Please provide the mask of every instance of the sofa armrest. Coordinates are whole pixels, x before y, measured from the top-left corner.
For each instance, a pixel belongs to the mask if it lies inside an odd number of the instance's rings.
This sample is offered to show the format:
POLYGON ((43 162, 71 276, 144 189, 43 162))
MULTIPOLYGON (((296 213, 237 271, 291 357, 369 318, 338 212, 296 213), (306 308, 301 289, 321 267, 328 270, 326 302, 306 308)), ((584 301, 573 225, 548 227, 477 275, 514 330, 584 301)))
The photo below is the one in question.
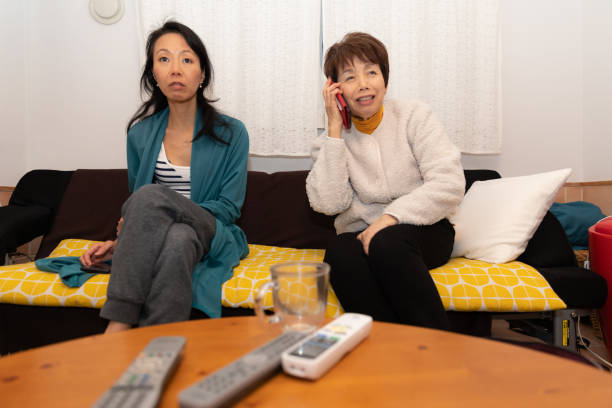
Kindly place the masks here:
POLYGON ((606 302, 608 292, 606 279, 591 270, 570 266, 560 266, 556 267, 543 267, 537 268, 540 273, 550 285, 558 296, 566 303, 568 309, 600 309, 606 302))
POLYGON ((73 171, 43 170, 31 170, 21 177, 10 197, 8 205, 0 208, 0 265, 4 263, 6 252, 13 251, 18 247, 37 237, 46 233, 49 229, 66 187, 72 175, 73 171))
POLYGON ((57 210, 64 192, 71 178, 73 171, 46 170, 32 170, 21 177, 14 190, 9 201, 9 205, 22 206, 26 206, 39 205, 50 209, 53 213, 57 210))
POLYGON ((13 251, 18 247, 47 232, 51 223, 53 214, 51 209, 38 205, 23 206, 11 205, 0 207, 0 265, 4 265, 5 256, 7 252, 13 251))
POLYGON ((518 260, 537 268, 544 267, 577 266, 577 262, 572 248, 568 238, 562 226, 556 217, 549 211, 548 211, 533 236, 529 241, 525 251, 519 256, 518 260))

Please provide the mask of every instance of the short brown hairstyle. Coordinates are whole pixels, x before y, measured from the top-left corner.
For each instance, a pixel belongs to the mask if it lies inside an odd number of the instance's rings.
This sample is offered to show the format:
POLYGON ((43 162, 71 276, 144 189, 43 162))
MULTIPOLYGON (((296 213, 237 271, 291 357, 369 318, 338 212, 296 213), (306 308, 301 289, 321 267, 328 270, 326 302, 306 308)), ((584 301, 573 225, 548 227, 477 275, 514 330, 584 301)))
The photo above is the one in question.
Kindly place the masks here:
POLYGON ((351 63, 354 57, 374 64, 378 64, 382 72, 386 88, 388 83, 389 71, 388 53, 384 44, 379 40, 369 34, 361 32, 352 32, 345 35, 342 40, 332 45, 327 51, 325 55, 324 70, 324 74, 337 82, 338 70, 342 67, 351 63))

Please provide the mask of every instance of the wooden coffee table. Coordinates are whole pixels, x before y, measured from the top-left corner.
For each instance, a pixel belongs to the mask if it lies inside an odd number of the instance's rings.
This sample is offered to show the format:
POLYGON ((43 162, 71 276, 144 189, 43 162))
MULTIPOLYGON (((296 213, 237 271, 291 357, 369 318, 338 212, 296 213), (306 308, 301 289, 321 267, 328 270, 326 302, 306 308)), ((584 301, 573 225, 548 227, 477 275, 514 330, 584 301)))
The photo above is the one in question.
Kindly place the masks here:
MULTIPOLYGON (((240 401, 237 406, 276 407, 360 406, 365 407, 393 406, 418 407, 455 406, 459 407, 578 406, 592 407, 609 406, 612 399, 612 375, 570 360, 524 348, 485 339, 414 327, 375 322, 369 337, 321 379, 315 382, 301 380, 279 373, 240 401)), ((178 407, 178 393, 203 377, 271 339, 280 332, 265 327, 254 317, 235 317, 184 322, 137 329, 117 334, 92 336, 22 352, 0 358, 0 407, 89 407, 115 381, 147 343, 156 336, 179 335, 187 337, 185 353, 160 402, 161 407, 178 407)))

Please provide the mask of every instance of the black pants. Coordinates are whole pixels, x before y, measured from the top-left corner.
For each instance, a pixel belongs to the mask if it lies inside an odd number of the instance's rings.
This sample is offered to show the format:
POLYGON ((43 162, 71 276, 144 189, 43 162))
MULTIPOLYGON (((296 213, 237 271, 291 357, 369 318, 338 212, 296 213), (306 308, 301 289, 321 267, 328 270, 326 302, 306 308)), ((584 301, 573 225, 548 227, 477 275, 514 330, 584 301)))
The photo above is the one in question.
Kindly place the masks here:
POLYGON ((342 233, 326 249, 325 261, 331 265, 330 282, 345 311, 367 314, 380 321, 399 323, 442 329, 448 329, 449 325, 447 316, 429 270, 442 265, 448 261, 452 251, 454 239, 454 229, 448 220, 444 219, 430 226, 418 226, 406 224, 398 224, 381 230, 371 239, 368 256, 364 253, 362 243, 356 237, 359 233, 342 233))

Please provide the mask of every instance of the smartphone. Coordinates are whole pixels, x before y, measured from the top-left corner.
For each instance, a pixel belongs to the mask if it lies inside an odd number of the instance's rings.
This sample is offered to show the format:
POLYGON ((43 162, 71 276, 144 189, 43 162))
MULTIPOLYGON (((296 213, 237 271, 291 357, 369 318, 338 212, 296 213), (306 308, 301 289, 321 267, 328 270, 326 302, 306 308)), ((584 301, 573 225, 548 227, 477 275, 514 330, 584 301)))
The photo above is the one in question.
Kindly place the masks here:
POLYGON ((86 272, 101 273, 110 273, 111 269, 111 264, 104 262, 100 262, 102 263, 95 263, 89 266, 82 265, 81 270, 86 272))
MULTIPOLYGON (((337 104, 340 112, 345 129, 350 129, 352 124, 350 108, 345 99, 342 93, 337 93, 336 98, 337 104)), ((332 81, 337 82, 337 78, 332 78, 332 81)))
POLYGON ((338 93, 340 94, 336 94, 336 98, 338 107, 340 112, 345 129, 350 129, 352 124, 351 118, 351 114, 349 106, 346 102, 342 94, 338 93))

